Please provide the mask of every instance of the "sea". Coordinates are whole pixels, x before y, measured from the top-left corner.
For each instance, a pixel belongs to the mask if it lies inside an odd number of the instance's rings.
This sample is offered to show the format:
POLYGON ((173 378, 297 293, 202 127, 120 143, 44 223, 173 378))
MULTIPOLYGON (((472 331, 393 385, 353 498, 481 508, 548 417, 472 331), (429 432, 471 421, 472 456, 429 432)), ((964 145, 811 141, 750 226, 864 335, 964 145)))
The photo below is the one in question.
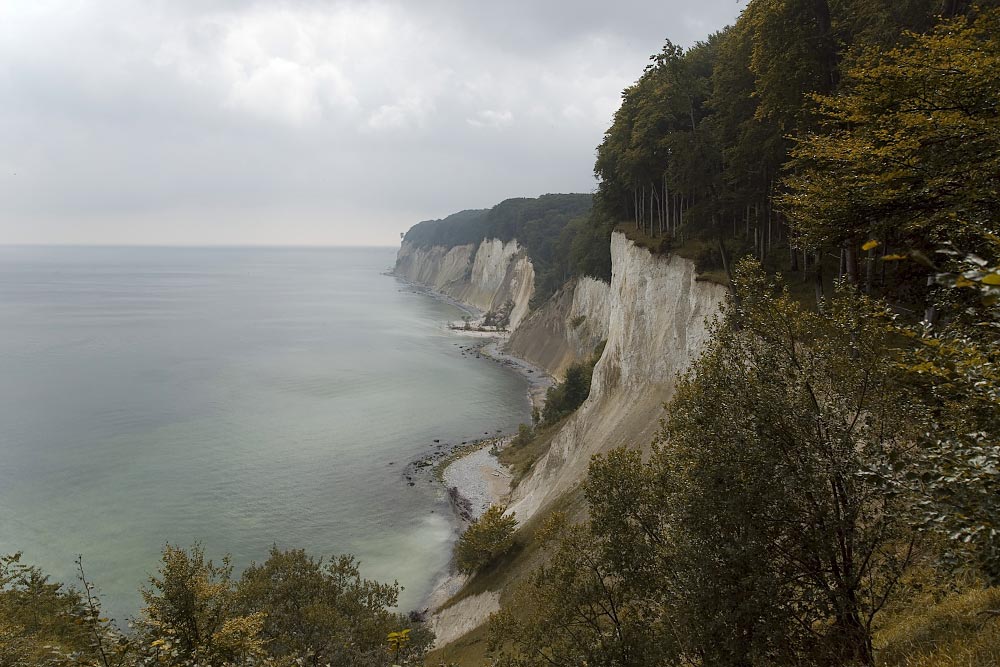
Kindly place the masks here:
POLYGON ((264 560, 272 547, 305 549, 315 556, 354 554, 365 577, 402 585, 399 610, 417 609, 448 566, 456 526, 442 486, 427 471, 413 476, 408 464, 434 451, 500 431, 511 432, 530 417, 525 380, 508 368, 460 350, 471 342, 446 326, 464 313, 386 273, 394 263, 394 248, 0 247, 0 553, 23 552, 22 561, 40 567, 55 580, 75 584, 77 556, 101 594, 105 612, 122 625, 142 608, 139 590, 156 573, 163 545, 201 545, 216 562, 230 554, 236 575, 249 563, 264 560))

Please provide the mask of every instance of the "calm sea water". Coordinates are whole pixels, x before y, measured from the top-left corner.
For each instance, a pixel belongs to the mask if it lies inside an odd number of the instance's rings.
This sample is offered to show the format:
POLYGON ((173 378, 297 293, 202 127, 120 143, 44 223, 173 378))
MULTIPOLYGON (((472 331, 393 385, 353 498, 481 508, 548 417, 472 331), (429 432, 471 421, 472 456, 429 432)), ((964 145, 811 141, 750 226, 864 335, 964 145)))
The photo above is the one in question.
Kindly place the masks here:
POLYGON ((237 568, 264 558, 271 545, 306 548, 314 554, 355 553, 366 576, 403 584, 402 609, 417 606, 447 562, 454 527, 439 487, 422 478, 411 488, 402 477, 404 464, 433 449, 433 439, 456 443, 496 429, 511 430, 529 414, 523 379, 490 362, 461 356, 455 344, 464 340, 441 326, 461 313, 382 274, 394 262, 394 249, 241 249, 0 247, 0 552, 23 550, 26 559, 65 581, 74 581, 74 555, 83 554, 88 574, 103 590, 106 610, 120 620, 139 611, 138 587, 155 568, 164 542, 186 546, 198 540, 215 558, 230 552, 237 568))

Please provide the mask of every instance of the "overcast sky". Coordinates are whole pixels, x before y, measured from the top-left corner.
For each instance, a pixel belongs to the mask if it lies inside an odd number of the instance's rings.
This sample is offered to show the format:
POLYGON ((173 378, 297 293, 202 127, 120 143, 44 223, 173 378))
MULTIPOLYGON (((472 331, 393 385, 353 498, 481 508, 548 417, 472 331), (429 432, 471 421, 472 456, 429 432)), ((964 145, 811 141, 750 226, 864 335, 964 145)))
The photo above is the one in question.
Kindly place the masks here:
POLYGON ((667 38, 686 47, 734 21, 745 2, 738 0, 412 1, 231 0, 0 0, 0 243, 391 245, 413 223, 468 208, 488 207, 508 197, 594 190, 593 155, 623 91, 667 38))

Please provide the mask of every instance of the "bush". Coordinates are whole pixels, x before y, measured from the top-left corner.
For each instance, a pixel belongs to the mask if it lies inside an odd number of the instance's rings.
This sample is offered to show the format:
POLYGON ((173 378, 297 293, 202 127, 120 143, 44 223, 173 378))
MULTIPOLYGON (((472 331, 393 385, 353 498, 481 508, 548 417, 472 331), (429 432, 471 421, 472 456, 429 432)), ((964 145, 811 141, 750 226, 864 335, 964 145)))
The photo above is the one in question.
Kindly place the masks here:
POLYGON ((567 369, 565 380, 561 383, 549 388, 547 392, 543 415, 543 423, 550 424, 555 422, 577 409, 589 397, 593 369, 603 353, 605 341, 596 346, 590 360, 573 364, 567 369))
POLYGON ((505 516, 507 507, 503 506, 492 506, 480 518, 474 521, 459 539, 456 548, 456 558, 458 570, 463 573, 470 574, 487 565, 510 550, 513 545, 513 536, 517 523, 514 513, 505 516))
POLYGON ((510 446, 516 448, 525 446, 531 443, 534 437, 534 430, 528 425, 522 422, 519 426, 517 435, 510 441, 510 446))

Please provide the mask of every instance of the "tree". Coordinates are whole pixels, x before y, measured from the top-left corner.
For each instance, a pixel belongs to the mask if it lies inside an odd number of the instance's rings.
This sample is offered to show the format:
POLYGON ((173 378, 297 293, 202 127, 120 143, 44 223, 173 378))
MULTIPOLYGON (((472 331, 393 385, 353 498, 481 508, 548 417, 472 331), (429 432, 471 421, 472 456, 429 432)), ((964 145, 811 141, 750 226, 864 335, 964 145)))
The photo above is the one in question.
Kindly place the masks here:
POLYGON ((924 412, 906 396, 890 342, 890 322, 883 308, 845 286, 822 314, 808 311, 764 277, 758 265, 746 259, 734 273, 741 305, 731 300, 711 329, 714 338, 680 382, 648 461, 636 450, 617 450, 593 460, 585 487, 591 523, 565 531, 551 562, 530 580, 517 599, 540 611, 521 620, 507 612, 498 616, 492 644, 510 664, 636 664, 648 652, 654 664, 754 665, 875 664, 871 631, 881 609, 897 594, 899 580, 920 550, 919 533, 907 516, 908 498, 884 486, 870 470, 912 460, 912 438, 920 432, 924 412))
MULTIPOLYGON (((902 363, 933 419, 918 441, 916 460, 906 467, 896 460, 888 470, 876 471, 890 481, 890 487, 912 499, 911 505, 915 519, 923 529, 945 535, 951 546, 944 554, 947 563, 983 575, 992 585, 1000 585, 1000 334, 1000 265, 991 265, 976 255, 956 258, 960 271, 940 273, 936 279, 947 288, 937 304, 944 314, 944 324, 933 326, 901 325, 900 332, 917 342, 902 363), (957 291, 969 293, 954 299, 957 291)), ((993 247, 992 257, 1000 253, 1000 247, 993 247)))
MULTIPOLYGON (((872 624, 910 562, 918 536, 904 520, 905 502, 862 474, 870 467, 906 457, 908 442, 922 415, 908 404, 891 356, 886 315, 877 304, 842 290, 824 313, 810 313, 783 292, 773 297, 775 288, 752 263, 742 262, 736 277, 742 301, 739 310, 729 304, 725 320, 714 325, 712 342, 678 388, 653 463, 683 478, 673 502, 684 508, 682 536, 691 543, 695 560, 724 571, 726 562, 757 579, 745 593, 748 602, 767 612, 765 626, 779 630, 767 650, 776 650, 787 637, 797 638, 789 645, 803 656, 825 655, 843 662, 873 663, 872 624)), ((741 628, 741 610, 736 608, 732 628, 741 628)), ((694 586, 695 607, 701 591, 694 586)))
POLYGON ((793 172, 784 179, 789 191, 780 202, 804 242, 813 248, 845 244, 856 249, 871 238, 893 247, 929 253, 948 244, 960 250, 982 252, 984 238, 997 234, 1000 217, 1000 121, 996 91, 1000 89, 1000 10, 991 10, 940 22, 929 35, 907 34, 903 43, 887 50, 871 49, 856 58, 844 81, 847 90, 838 95, 815 97, 825 122, 824 131, 802 135, 793 151, 793 172))
POLYGON ((145 605, 137 627, 145 655, 156 664, 168 665, 209 664, 232 665, 250 665, 265 657, 263 633, 265 614, 259 611, 241 615, 236 608, 235 583, 232 578, 232 566, 227 555, 219 566, 206 559, 202 547, 196 544, 189 551, 167 544, 163 550, 158 576, 150 576, 149 587, 140 590, 145 605))
POLYGON ((666 664, 665 658, 673 657, 675 650, 668 633, 659 634, 655 621, 628 597, 622 583, 605 557, 605 543, 582 525, 570 526, 563 515, 554 515, 547 523, 540 535, 548 560, 518 586, 514 594, 514 603, 492 616, 488 627, 489 649, 495 656, 494 664, 504 667, 576 666, 581 665, 636 666, 666 664))
POLYGON ((362 578, 353 556, 341 556, 327 560, 311 557, 302 550, 283 550, 273 547, 265 563, 248 566, 239 582, 236 594, 239 612, 245 615, 261 614, 265 616, 261 632, 269 654, 278 658, 294 659, 305 665, 383 665, 386 658, 384 643, 388 633, 406 631, 410 639, 399 653, 405 659, 418 658, 433 639, 428 630, 414 627, 408 619, 391 611, 397 604, 399 589, 397 584, 383 584, 362 578))
POLYGON ((455 549, 456 561, 459 571, 470 574, 489 564, 508 551, 513 545, 513 535, 517 525, 517 521, 513 513, 508 514, 505 506, 493 505, 468 527, 459 538, 455 549))
POLYGON ((91 642, 86 608, 81 594, 58 583, 51 583, 48 577, 37 568, 21 563, 21 553, 0 556, 0 667, 19 667, 38 664, 58 666, 80 664, 98 664, 98 657, 91 642))

